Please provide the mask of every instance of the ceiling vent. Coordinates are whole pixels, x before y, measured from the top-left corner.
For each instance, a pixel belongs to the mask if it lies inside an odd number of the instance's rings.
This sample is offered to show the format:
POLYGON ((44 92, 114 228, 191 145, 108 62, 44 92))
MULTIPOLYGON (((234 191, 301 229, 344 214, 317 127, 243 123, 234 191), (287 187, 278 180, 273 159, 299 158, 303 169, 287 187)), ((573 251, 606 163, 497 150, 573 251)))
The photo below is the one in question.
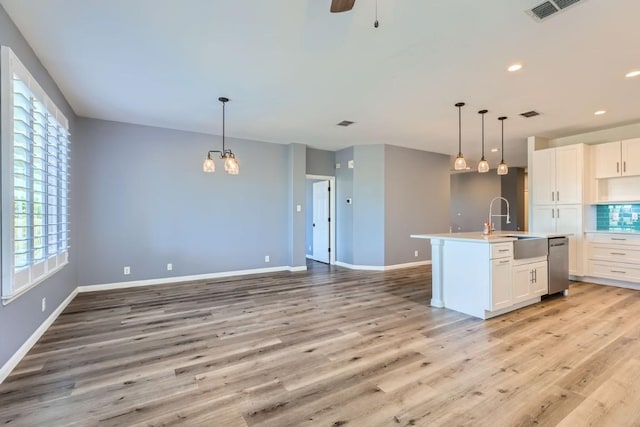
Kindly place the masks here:
POLYGON ((540 22, 553 15, 565 9, 584 0, 548 0, 538 5, 527 11, 528 14, 533 17, 536 21, 540 22))
POLYGON ((344 120, 340 122, 336 125, 346 127, 351 125, 355 123, 352 121, 344 120))
POLYGON ((529 118, 534 117, 539 115, 541 114, 534 110, 532 110, 519 114, 522 116, 526 118, 529 118))

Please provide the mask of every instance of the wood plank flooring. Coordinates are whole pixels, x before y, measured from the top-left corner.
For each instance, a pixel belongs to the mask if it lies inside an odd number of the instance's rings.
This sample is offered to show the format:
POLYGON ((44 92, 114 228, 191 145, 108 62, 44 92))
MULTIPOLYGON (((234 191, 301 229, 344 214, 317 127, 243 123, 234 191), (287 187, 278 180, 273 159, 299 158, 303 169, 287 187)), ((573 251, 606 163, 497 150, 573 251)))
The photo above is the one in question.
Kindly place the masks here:
POLYGON ((168 425, 247 426, 381 426, 466 425, 474 426, 583 425, 640 426, 640 291, 582 283, 572 284, 569 297, 558 297, 484 322, 453 311, 429 307, 430 267, 422 267, 384 272, 358 272, 310 262, 308 272, 248 276, 208 281, 79 294, 0 387, 0 424, 28 426, 89 425, 119 426, 168 425))

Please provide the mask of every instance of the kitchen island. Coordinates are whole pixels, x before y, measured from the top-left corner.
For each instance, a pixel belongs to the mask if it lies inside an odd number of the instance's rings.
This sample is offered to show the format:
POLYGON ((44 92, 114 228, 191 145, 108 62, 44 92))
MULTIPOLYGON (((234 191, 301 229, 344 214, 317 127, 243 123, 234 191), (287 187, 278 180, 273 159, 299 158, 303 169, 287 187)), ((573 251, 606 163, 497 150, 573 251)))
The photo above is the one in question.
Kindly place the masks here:
POLYGON ((546 247, 548 238, 564 237, 568 234, 557 233, 505 232, 484 235, 480 232, 431 234, 413 234, 412 238, 431 240, 432 254, 432 306, 452 309, 478 318, 487 319, 540 301, 540 297, 548 293, 547 270, 547 252, 533 251, 530 256, 526 254, 514 254, 514 242, 525 239, 546 247))

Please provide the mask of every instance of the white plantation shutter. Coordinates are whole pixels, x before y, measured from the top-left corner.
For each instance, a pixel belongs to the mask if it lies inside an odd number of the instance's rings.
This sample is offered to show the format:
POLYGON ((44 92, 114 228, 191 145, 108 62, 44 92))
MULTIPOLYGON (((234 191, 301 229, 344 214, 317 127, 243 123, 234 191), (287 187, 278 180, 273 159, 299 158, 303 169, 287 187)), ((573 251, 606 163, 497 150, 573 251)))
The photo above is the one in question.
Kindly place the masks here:
POLYGON ((2 95, 0 109, 2 116, 1 162, 2 166, 2 298, 5 302, 17 296, 57 271, 68 262, 69 234, 68 187, 69 165, 69 132, 67 120, 9 48, 2 46, 1 66, 2 95))

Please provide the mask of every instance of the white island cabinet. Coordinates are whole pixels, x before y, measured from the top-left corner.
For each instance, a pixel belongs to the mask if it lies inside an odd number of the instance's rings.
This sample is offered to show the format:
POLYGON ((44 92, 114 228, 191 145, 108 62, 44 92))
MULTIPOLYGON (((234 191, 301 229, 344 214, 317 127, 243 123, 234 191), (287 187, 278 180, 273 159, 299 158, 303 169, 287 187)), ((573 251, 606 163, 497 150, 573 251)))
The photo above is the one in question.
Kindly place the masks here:
POLYGON ((520 235, 545 238, 566 236, 565 234, 551 233, 499 232, 488 236, 476 232, 424 235, 411 235, 412 238, 430 239, 432 248, 432 306, 451 309, 482 319, 487 319, 540 301, 540 297, 548 292, 547 257, 543 256, 528 259, 514 260, 513 243, 517 238, 512 236, 520 235))

